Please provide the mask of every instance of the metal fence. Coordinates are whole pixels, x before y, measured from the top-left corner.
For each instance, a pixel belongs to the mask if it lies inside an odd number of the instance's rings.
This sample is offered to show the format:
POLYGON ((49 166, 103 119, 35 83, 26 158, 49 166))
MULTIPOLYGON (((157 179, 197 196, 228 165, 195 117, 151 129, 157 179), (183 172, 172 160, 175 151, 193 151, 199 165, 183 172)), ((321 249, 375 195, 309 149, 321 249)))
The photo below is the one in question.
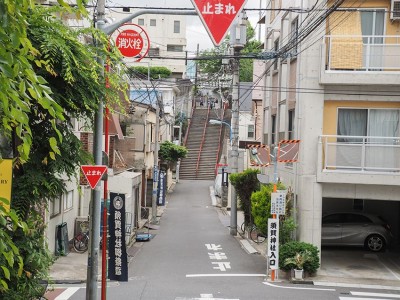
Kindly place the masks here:
POLYGON ((327 53, 327 61, 326 70, 357 71, 400 71, 400 36, 389 35, 381 36, 351 35, 327 35, 325 38, 327 53))
POLYGON ((342 172, 343 171, 366 172, 400 172, 400 137, 378 137, 325 135, 320 137, 320 142, 323 148, 323 170, 342 172))

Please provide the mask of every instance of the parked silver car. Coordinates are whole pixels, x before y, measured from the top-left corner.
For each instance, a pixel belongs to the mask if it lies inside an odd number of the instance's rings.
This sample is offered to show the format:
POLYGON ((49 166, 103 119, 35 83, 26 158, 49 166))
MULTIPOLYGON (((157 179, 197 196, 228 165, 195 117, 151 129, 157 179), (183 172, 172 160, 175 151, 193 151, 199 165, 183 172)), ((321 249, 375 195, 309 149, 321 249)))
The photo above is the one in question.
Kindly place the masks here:
POLYGON ((321 242, 323 246, 364 246, 368 249, 375 252, 383 251, 390 242, 392 237, 390 230, 390 227, 381 217, 370 214, 359 212, 338 212, 324 215, 322 218, 322 238, 321 242))

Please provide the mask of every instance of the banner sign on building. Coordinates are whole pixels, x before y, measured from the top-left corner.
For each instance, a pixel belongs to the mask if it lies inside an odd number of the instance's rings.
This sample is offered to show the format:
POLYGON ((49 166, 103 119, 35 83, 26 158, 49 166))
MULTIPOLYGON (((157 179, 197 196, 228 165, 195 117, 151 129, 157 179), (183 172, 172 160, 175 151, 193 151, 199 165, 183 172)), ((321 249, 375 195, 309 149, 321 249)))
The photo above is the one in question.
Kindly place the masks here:
POLYGON ((279 219, 270 219, 272 218, 268 219, 268 250, 269 266, 271 270, 278 270, 279 268, 279 219))
POLYGON ((159 206, 163 206, 165 205, 166 191, 166 172, 164 171, 160 171, 159 173, 159 177, 157 195, 157 205, 159 206))
POLYGON ((2 198, 8 201, 8 203, 4 203, 4 202, 0 200, 0 204, 8 210, 10 209, 11 198, 12 182, 12 159, 2 159, 4 160, 0 160, 0 198, 2 198))
POLYGON ((285 215, 286 203, 286 193, 278 192, 276 193, 271 193, 271 214, 281 215, 285 215))
POLYGON ((110 280, 123 281, 128 281, 128 267, 126 247, 125 236, 125 195, 111 192, 110 195, 109 226, 109 239, 108 248, 109 254, 108 273, 108 277, 110 280))

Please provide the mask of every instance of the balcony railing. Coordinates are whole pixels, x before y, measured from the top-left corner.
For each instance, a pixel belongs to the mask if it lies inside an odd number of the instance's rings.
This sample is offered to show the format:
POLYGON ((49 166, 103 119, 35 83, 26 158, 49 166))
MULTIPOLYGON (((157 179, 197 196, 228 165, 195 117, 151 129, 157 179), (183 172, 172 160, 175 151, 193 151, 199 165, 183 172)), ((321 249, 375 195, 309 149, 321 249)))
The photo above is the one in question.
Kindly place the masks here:
POLYGON ((359 172, 387 173, 400 172, 400 137, 388 137, 354 136, 343 136, 325 135, 320 137, 320 143, 322 143, 323 157, 323 172, 352 172, 361 173, 359 172))
POLYGON ((378 71, 382 72, 393 71, 400 71, 400 35, 371 36, 361 35, 325 35, 326 51, 326 71, 332 71, 336 70, 343 71, 378 71))

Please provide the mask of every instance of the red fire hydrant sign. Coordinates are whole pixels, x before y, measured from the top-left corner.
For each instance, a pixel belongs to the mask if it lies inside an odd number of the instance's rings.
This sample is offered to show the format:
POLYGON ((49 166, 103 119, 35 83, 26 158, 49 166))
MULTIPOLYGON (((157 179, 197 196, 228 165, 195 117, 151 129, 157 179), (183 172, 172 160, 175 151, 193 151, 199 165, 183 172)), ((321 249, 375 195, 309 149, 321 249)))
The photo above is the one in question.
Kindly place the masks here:
POLYGON ((133 30, 129 29, 130 30, 125 30, 120 33, 119 34, 116 39, 116 44, 122 55, 126 57, 134 57, 140 54, 141 50, 142 52, 144 42, 142 37, 141 37, 139 33, 133 30))
POLYGON ((147 54, 149 50, 150 45, 150 41, 148 36, 146 32, 143 28, 136 24, 130 23, 126 23, 119 28, 111 37, 117 47, 122 55, 127 58, 134 58, 137 62, 144 58, 147 54))
POLYGON ((247 0, 191 0, 200 18, 215 46, 219 46, 226 35, 235 18, 242 10, 247 0))
POLYGON ((81 169, 84 175, 92 189, 94 189, 95 188, 102 177, 107 170, 107 166, 99 165, 83 165, 82 164, 81 169))

